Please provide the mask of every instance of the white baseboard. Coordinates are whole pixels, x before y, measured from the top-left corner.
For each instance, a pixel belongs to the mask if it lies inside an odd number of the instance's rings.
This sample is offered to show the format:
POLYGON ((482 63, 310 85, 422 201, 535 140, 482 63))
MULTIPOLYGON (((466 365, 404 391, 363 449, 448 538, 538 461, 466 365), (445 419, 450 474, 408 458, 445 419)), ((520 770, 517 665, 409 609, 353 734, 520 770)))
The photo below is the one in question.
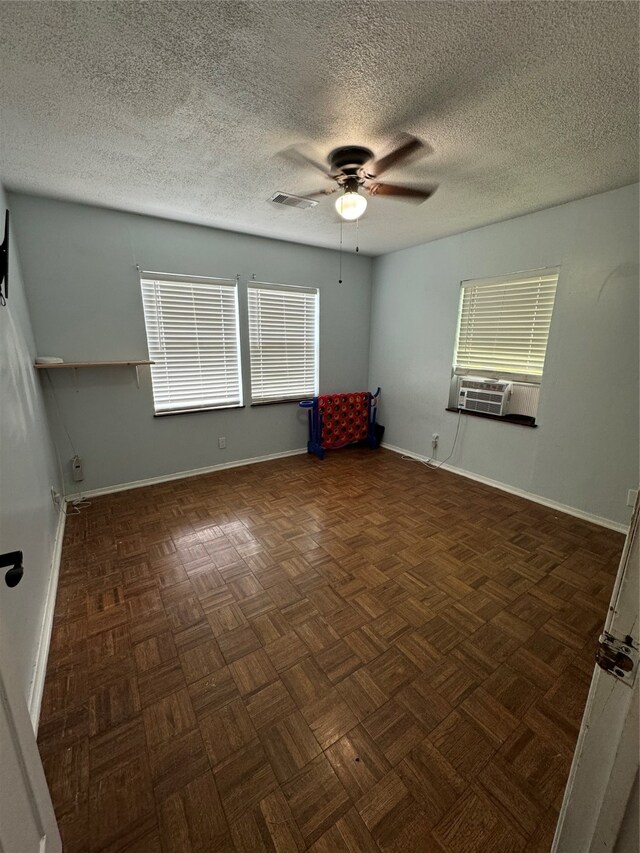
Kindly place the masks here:
POLYGON ((53 547, 47 592, 33 675, 30 687, 28 704, 30 717, 34 731, 37 735, 42 700, 52 631, 57 590, 66 517, 65 512, 60 508, 53 547))
POLYGON ((70 502, 82 498, 89 498, 148 486, 201 475, 218 471, 255 464, 296 455, 307 454, 307 447, 293 450, 274 453, 261 456, 223 463, 211 466, 144 479, 71 494, 65 495, 65 500, 70 502))
MULTIPOLYGON (((581 519, 624 534, 628 532, 629 526, 603 517, 588 513, 579 509, 560 503, 539 495, 526 491, 460 468, 446 464, 441 465, 436 461, 437 465, 450 472, 487 485, 495 488, 581 519)), ((402 448, 383 442, 381 446, 395 453, 423 462, 431 461, 430 458, 402 448)))

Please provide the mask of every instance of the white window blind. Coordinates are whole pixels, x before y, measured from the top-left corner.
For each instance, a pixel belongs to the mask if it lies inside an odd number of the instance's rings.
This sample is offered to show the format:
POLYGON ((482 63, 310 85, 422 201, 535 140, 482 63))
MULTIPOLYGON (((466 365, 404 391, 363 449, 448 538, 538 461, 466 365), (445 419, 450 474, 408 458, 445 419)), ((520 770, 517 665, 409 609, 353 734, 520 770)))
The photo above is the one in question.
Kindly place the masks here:
POLYGON ((175 276, 152 277, 148 272, 140 277, 150 360, 156 362, 151 368, 155 414, 234 406, 242 403, 240 372, 237 289, 235 281, 195 277, 191 279, 175 276))
POLYGON ((318 395, 318 291, 314 289, 291 287, 251 282, 248 286, 248 293, 252 402, 290 399, 301 399, 318 395))
POLYGON ((462 283, 459 323, 454 362, 455 373, 497 376, 523 381, 541 382, 558 277, 558 270, 544 270, 510 276, 505 278, 468 281, 462 283))

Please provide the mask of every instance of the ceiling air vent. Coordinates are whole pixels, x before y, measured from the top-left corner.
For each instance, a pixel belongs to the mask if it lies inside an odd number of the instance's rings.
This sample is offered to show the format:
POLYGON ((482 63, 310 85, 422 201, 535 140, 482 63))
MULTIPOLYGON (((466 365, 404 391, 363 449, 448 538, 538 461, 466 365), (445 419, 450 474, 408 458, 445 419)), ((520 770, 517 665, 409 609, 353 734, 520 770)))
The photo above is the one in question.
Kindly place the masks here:
POLYGON ((271 196, 269 200, 274 203, 301 209, 308 209, 317 206, 318 202, 312 199, 298 196, 279 191, 271 196))

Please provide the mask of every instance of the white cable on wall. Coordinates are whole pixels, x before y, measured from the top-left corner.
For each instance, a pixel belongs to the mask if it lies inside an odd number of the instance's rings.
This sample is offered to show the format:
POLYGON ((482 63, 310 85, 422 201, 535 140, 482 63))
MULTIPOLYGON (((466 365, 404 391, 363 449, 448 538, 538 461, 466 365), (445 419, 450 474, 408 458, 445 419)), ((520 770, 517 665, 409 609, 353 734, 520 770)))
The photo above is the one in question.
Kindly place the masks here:
POLYGON ((431 464, 435 461, 432 458, 426 460, 416 459, 415 457, 407 456, 400 457, 405 460, 417 462, 432 470, 437 470, 445 464, 453 455, 456 449, 460 428, 462 411, 459 410, 456 430, 451 451, 447 457, 437 464, 431 464))

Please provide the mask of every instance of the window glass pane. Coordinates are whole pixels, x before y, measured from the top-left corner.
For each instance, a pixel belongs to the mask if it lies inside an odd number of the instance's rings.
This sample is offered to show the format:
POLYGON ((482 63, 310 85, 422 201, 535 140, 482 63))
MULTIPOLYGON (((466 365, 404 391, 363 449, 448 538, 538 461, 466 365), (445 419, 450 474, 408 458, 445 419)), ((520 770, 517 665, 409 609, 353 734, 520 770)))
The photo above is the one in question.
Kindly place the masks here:
POLYGON ((558 276, 558 270, 545 270, 505 278, 463 282, 454 365, 455 373, 500 376, 517 380, 539 382, 542 377, 558 276))
POLYGON ((300 399, 316 395, 318 390, 318 290, 258 284, 249 284, 248 292, 251 369, 251 393, 253 402, 293 398, 300 399))
POLYGON ((156 363, 151 368, 155 413, 162 413, 242 405, 238 327, 237 288, 235 282, 223 280, 181 280, 153 278, 141 278, 143 304, 150 359, 156 363))

